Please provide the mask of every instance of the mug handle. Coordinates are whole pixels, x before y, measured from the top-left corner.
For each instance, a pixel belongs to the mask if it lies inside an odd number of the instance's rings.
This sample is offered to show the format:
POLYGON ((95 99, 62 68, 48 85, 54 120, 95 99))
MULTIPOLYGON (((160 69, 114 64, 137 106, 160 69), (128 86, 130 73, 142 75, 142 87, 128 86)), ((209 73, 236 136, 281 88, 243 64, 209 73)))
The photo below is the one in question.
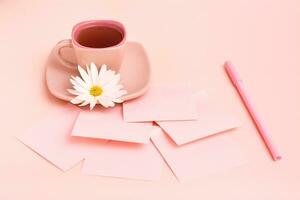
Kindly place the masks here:
POLYGON ((60 40, 62 41, 58 42, 54 49, 54 54, 56 58, 60 63, 61 64, 65 67, 69 68, 70 69, 75 69, 77 64, 69 61, 65 59, 62 55, 61 50, 64 48, 72 48, 73 50, 73 47, 71 39, 66 39, 64 40, 60 40))

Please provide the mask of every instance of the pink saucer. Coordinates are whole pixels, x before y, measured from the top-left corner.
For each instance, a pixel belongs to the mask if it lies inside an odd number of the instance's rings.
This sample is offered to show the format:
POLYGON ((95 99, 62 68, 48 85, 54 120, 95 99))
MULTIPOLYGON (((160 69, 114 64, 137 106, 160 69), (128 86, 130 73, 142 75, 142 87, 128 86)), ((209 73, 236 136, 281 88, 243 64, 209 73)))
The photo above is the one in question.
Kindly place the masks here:
MULTIPOLYGON (((147 54, 142 45, 136 42, 128 42, 126 45, 126 49, 122 66, 119 72, 121 75, 121 83, 124 87, 125 90, 129 93, 122 98, 124 101, 132 99, 140 96, 144 94, 147 90, 149 86, 151 72, 150 68, 150 64, 148 60, 147 54)), ((66 101, 70 101, 73 97, 72 95, 67 92, 67 89, 72 88, 71 84, 69 80, 71 76, 75 76, 78 75, 77 68, 69 69, 61 65, 55 58, 52 51, 46 64, 46 74, 47 86, 51 94, 58 98, 66 101)), ((65 57, 70 60, 74 59, 73 55, 67 54, 65 57)))

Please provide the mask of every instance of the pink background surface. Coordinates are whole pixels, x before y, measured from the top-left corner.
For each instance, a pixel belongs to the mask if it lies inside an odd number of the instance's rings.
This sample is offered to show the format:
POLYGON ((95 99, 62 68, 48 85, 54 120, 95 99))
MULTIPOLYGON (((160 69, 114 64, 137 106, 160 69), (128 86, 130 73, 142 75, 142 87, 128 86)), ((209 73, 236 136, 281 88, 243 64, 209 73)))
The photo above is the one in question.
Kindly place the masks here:
POLYGON ((300 75, 300 4, 298 0, 279 1, 275 0, 251 1, 247 0, 195 1, 140 1, 136 0, 126 1, 65 1, 1 0, 0 5, 0 36, 1 74, 0 84, 1 90, 0 179, 0 199, 121 199, 161 199, 165 198, 184 199, 300 199, 300 155, 300 122, 300 75), (128 39, 141 42, 148 51, 153 70, 153 82, 162 83, 189 80, 199 89, 206 89, 211 96, 222 98, 225 105, 241 120, 243 126, 235 131, 234 139, 240 142, 249 160, 249 164, 236 169, 204 177, 200 180, 182 184, 178 183, 165 163, 160 182, 147 182, 103 177, 85 176, 80 173, 80 164, 64 174, 16 140, 15 136, 35 124, 37 120, 61 103, 48 95, 45 85, 43 66, 52 47, 61 39, 69 38, 72 26, 77 22, 89 19, 113 19, 122 21, 128 29, 128 39), (275 164, 270 158, 239 98, 223 71, 222 64, 227 59, 231 60, 238 68, 248 90, 269 129, 275 143, 282 152, 283 160, 275 164))

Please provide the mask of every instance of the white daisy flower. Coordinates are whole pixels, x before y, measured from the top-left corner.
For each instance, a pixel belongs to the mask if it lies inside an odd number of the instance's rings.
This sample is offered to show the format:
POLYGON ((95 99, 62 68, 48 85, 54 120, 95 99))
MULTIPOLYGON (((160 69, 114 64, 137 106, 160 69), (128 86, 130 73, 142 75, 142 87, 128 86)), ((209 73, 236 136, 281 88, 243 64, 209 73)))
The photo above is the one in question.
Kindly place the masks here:
POLYGON ((73 104, 79 104, 79 106, 85 106, 90 104, 90 109, 92 110, 96 104, 100 104, 105 107, 111 107, 115 106, 115 103, 121 103, 123 102, 121 98, 123 95, 127 94, 127 90, 122 90, 123 86, 119 84, 120 78, 120 74, 116 74, 115 71, 109 70, 105 64, 100 67, 99 74, 95 64, 91 62, 90 66, 91 67, 87 66, 87 71, 86 71, 78 65, 78 70, 81 77, 77 76, 76 77, 72 76, 70 80, 73 86, 73 89, 68 89, 68 92, 76 96, 70 102, 73 104))

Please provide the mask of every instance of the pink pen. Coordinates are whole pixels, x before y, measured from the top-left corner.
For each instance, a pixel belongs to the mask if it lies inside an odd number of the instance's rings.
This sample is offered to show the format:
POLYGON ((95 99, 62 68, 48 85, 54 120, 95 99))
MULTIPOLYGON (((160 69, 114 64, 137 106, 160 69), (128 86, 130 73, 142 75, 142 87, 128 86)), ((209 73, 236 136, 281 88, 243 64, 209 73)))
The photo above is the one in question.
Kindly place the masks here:
POLYGON ((282 158, 280 154, 278 152, 273 144, 269 135, 268 134, 266 129, 258 115, 254 108, 254 107, 246 91, 242 81, 237 72, 230 61, 226 61, 224 66, 227 73, 232 82, 239 94, 244 103, 244 104, 252 118, 262 138, 272 157, 274 161, 280 160, 282 158))

